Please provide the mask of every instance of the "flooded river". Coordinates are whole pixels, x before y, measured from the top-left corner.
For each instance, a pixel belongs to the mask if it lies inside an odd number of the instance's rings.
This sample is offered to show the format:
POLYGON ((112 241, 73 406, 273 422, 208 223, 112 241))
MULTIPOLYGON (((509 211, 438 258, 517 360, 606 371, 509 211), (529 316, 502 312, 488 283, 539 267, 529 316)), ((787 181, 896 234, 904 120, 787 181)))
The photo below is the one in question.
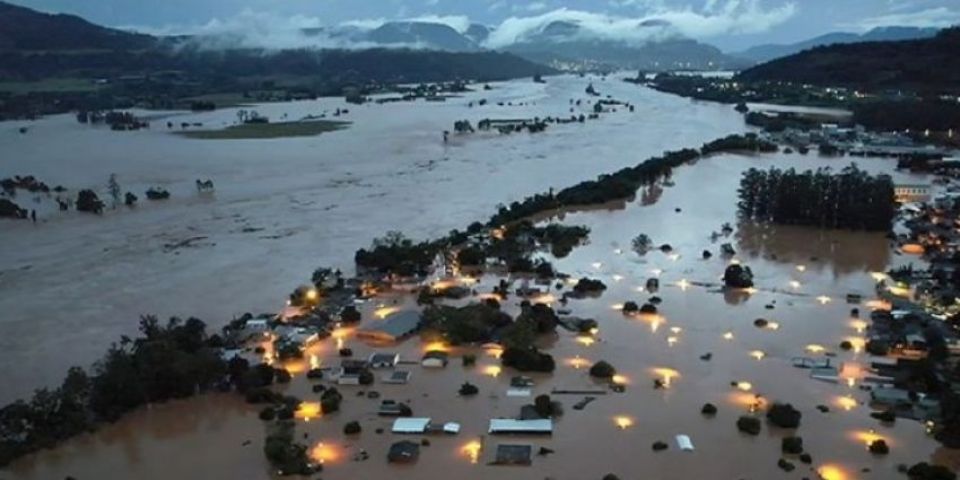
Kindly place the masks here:
MULTIPOLYGON (((88 365, 122 335, 134 335, 141 314, 196 316, 217 327, 242 312, 276 311, 287 294, 320 265, 352 270, 353 252, 389 230, 399 230, 415 238, 431 238, 490 216, 497 205, 624 167, 666 150, 690 146, 745 129, 742 118, 728 106, 694 102, 616 80, 563 76, 540 85, 526 79, 504 83, 442 103, 426 102, 355 106, 336 99, 252 106, 275 121, 350 109, 341 119, 354 122, 348 130, 314 137, 248 141, 193 140, 170 134, 165 123, 202 122, 207 129, 235 122, 237 109, 161 118, 148 131, 120 132, 80 125, 69 114, 31 122, 0 123, 0 177, 31 174, 52 186, 60 184, 72 189, 96 188, 105 199, 108 175, 115 172, 122 187, 142 197, 137 209, 108 210, 102 218, 74 212, 60 215, 51 199, 36 203, 23 192, 16 201, 39 212, 40 224, 4 221, 0 233, 0 326, 1 377, 0 403, 24 396, 37 387, 58 384, 69 365, 88 365), (585 90, 591 80, 602 94, 636 104, 636 112, 619 111, 585 124, 554 125, 543 134, 454 136, 445 146, 441 134, 462 119, 570 116, 570 99, 586 99, 585 90), (174 198, 164 202, 145 201, 142 192, 154 184, 168 189, 174 198), (196 194, 195 179, 213 179, 217 188, 213 197, 196 194), (17 133, 21 124, 30 127, 27 134, 17 133), (467 106, 488 99, 486 106, 467 106), (175 247, 188 240, 190 247, 175 247)), ((574 112, 593 111, 585 104, 574 112)))
MULTIPOLYGON (((670 184, 646 191, 620 208, 566 214, 554 221, 591 227, 590 242, 555 263, 561 272, 602 279, 610 288, 600 297, 568 302, 573 315, 596 319, 601 326, 592 343, 562 330, 541 341, 558 362, 554 375, 535 375, 534 395, 558 389, 604 389, 586 373, 595 360, 612 362, 627 384, 626 392, 601 395, 580 412, 572 408, 584 395, 553 395, 566 409, 549 438, 503 438, 486 436, 488 418, 513 417, 532 399, 505 395, 513 371, 498 372, 494 352, 479 351, 476 367, 462 367, 457 350, 448 368, 431 371, 412 364, 410 384, 344 388, 342 411, 323 418, 298 419, 298 436, 325 465, 322 479, 431 478, 599 480, 604 474, 665 480, 815 478, 818 473, 833 480, 897 478, 896 465, 932 460, 954 462, 953 452, 941 451, 919 423, 903 420, 885 427, 869 417, 868 394, 857 387, 870 358, 860 349, 863 325, 851 318, 847 292, 873 297, 873 272, 916 259, 894 255, 883 235, 739 224, 734 213, 740 172, 750 167, 843 167, 849 160, 778 154, 761 156, 719 155, 676 169, 670 184), (407 402, 417 416, 462 423, 459 436, 431 436, 415 465, 399 467, 386 464, 391 421, 375 416, 380 400, 356 395, 373 389, 389 399, 407 402), (789 401, 804 414, 798 432, 814 462, 788 474, 777 468, 783 432, 766 425, 756 438, 739 433, 734 424, 755 402, 789 401), (737 251, 736 260, 753 268, 757 291, 725 295, 714 288, 730 260, 719 256, 719 244, 730 242, 737 251), (533 457, 533 468, 486 466, 499 443, 527 443, 552 449, 555 454, 533 457), (844 362, 840 383, 824 383, 791 366, 793 356, 823 356, 821 350, 837 352, 835 363, 844 362), (629 299, 643 304, 652 294, 642 288, 650 277, 660 278, 662 303, 658 317, 626 318, 615 308, 629 299), (629 241, 640 232, 673 247, 673 253, 632 253, 629 241), (871 456, 865 443, 883 437, 892 449, 886 457, 871 456), (673 441, 675 434, 689 434, 697 450, 682 453, 673 441), (478 396, 462 399, 456 392, 465 380, 480 387, 478 396), (349 421, 360 421, 364 433, 348 438, 341 431, 349 421), (699 414, 705 401, 716 404, 720 412, 711 419, 699 414), (474 441, 484 445, 475 464, 465 447, 474 441), (733 234, 710 240, 725 221, 735 226, 733 234), (664 453, 650 450, 656 440, 671 445, 664 453), (844 353, 837 346, 848 339, 858 348, 844 353), (754 327, 757 317, 777 327, 754 327), (670 386, 654 390, 657 378, 670 386)), ((0 393, 7 400, 57 380, 68 364, 89 362, 122 333, 133 333, 139 313, 198 315, 215 324, 247 310, 272 310, 318 264, 349 268, 353 251, 388 229, 401 230, 422 239, 488 216, 495 205, 632 164, 665 149, 689 146, 745 128, 729 107, 691 102, 618 82, 595 80, 601 91, 637 104, 636 113, 618 112, 586 125, 554 126, 541 136, 457 138, 445 147, 438 137, 455 119, 564 113, 589 80, 563 76, 543 85, 515 81, 447 103, 352 107, 350 130, 314 138, 256 142, 186 140, 157 131, 122 134, 81 128, 65 117, 43 120, 22 138, 4 131, 1 142, 17 162, 3 165, 0 174, 33 173, 52 185, 85 186, 103 184, 109 171, 133 185, 162 184, 175 193, 172 201, 94 217, 46 214, 43 225, 5 223, 0 238, 5 247, 0 278, 4 361, 0 367, 11 388, 0 393), (483 96, 536 105, 469 110, 465 103, 483 96), (189 191, 195 177, 215 179, 216 198, 202 198, 189 191), (164 244, 198 236, 206 237, 197 247, 164 251, 164 244)), ((1 479, 106 478, 271 478, 262 452, 264 429, 254 410, 231 396, 215 395, 146 408, 100 431, 22 460, 0 474, 1 479)), ((299 115, 343 105, 329 99, 316 102, 262 106, 262 113, 299 115)), ((296 376, 285 392, 313 401, 306 361, 286 365, 296 376)), ((307 352, 324 366, 338 364, 335 340, 325 340, 307 352)), ((390 349, 415 362, 429 346, 416 337, 390 349)), ((344 330, 341 341, 362 358, 374 350, 344 330)), ((859 159, 860 166, 871 172, 894 172, 892 161, 859 159)), ((231 111, 191 116, 207 124, 230 120, 231 111)), ((476 289, 486 293, 499 279, 485 276, 476 289)), ((897 181, 917 183, 926 179, 893 173, 897 181)), ((519 300, 511 297, 503 306, 515 315, 519 300)), ((376 322, 369 304, 364 311, 365 323, 376 322)))

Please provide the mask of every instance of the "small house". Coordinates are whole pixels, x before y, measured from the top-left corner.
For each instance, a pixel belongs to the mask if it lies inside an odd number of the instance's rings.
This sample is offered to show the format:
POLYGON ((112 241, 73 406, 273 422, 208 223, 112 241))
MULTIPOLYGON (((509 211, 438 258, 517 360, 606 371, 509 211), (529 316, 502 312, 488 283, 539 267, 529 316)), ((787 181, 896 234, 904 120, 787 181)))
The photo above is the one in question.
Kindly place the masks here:
POLYGON ((548 419, 514 420, 515 419, 491 419, 489 423, 488 433, 493 434, 539 435, 551 435, 553 428, 552 420, 548 419))
POLYGON ((381 382, 385 384, 403 385, 408 383, 411 376, 411 372, 402 370, 395 370, 386 375, 382 377, 381 382))
POLYGON ((396 434, 421 434, 427 432, 430 425, 431 419, 429 418, 412 418, 397 418, 394 422, 391 431, 396 434))
POLYGON ((368 366, 367 362, 358 360, 343 360, 340 367, 337 378, 337 383, 340 385, 359 385, 361 375, 367 371, 368 366))
POLYGON ((388 462, 393 463, 409 463, 414 462, 418 459, 420 447, 420 444, 410 441, 403 441, 392 444, 388 453, 388 462))
POLYGON ((398 353, 374 353, 369 356, 368 362, 371 368, 378 369, 383 369, 392 368, 396 366, 400 358, 398 353))
POLYGON ((532 455, 533 449, 531 445, 501 444, 497 446, 495 459, 493 463, 497 465, 528 466, 532 463, 532 455))
POLYGON ((401 311, 388 316, 381 322, 373 326, 361 329, 357 333, 357 338, 363 339, 376 342, 389 343, 393 343, 401 340, 415 333, 420 329, 422 321, 421 314, 416 311, 401 311))
POLYGON ((426 352, 422 359, 421 365, 426 368, 445 368, 447 365, 449 360, 449 356, 446 352, 434 350, 426 352))

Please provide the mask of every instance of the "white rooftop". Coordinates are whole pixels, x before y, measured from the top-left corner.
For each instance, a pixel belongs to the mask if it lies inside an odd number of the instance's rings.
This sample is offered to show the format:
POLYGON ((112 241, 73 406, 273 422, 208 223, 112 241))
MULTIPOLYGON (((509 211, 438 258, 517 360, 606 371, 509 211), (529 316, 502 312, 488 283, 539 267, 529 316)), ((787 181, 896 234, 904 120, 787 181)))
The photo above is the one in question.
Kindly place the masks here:
POLYGON ((399 418, 395 420, 392 429, 393 433, 424 433, 432 420, 429 418, 422 418, 412 417, 410 418, 399 418))

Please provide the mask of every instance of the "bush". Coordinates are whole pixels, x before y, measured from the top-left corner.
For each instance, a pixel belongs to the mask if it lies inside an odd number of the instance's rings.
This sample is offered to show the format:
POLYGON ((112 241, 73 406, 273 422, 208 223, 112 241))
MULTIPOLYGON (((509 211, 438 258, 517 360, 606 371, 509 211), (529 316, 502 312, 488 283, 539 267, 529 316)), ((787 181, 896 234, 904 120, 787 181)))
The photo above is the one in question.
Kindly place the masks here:
POLYGON ((801 437, 791 436, 782 439, 781 445, 781 449, 784 454, 789 454, 798 455, 803 453, 803 441, 801 437))
POLYGON ((555 410, 554 405, 549 395, 543 394, 536 397, 534 403, 534 407, 538 415, 543 418, 551 418, 557 413, 555 410))
POLYGON ((657 307, 651 303, 645 303, 639 310, 641 314, 650 315, 654 315, 658 313, 657 307))
POLYGON ((465 367, 471 367, 475 365, 476 361, 476 355, 472 354, 466 354, 462 356, 462 365, 465 367))
POLYGON ((259 418, 264 421, 273 421, 276 417, 276 410, 272 407, 264 407, 259 413, 259 418))
POLYGON ((750 288, 754 286, 752 272, 750 268, 739 264, 728 265, 723 276, 724 285, 729 288, 750 288))
POLYGON ((321 411, 323 414, 327 414, 335 412, 339 410, 342 399, 342 396, 336 388, 329 388, 322 393, 321 398, 321 411))
POLYGON ((470 396, 475 395, 479 393, 479 389, 474 385, 468 382, 462 384, 459 390, 459 395, 464 396, 470 396))
POLYGON ((573 290, 576 294, 583 295, 594 293, 602 293, 607 287, 603 282, 599 280, 587 278, 581 278, 574 287, 573 290))
POLYGON ((345 324, 353 324, 361 322, 361 314, 356 307, 352 305, 348 305, 343 308, 340 313, 340 317, 341 321, 345 324))
POLYGON ((921 462, 910 467, 907 471, 907 475, 910 480, 956 480, 957 476, 951 470, 946 467, 938 465, 931 465, 925 462, 921 462))
POLYGON ((616 373, 616 369, 609 363, 601 360, 592 366, 589 371, 590 376, 603 379, 609 379, 613 377, 616 373))
POLYGON ((372 372, 368 370, 362 370, 359 375, 359 381, 360 385, 371 385, 374 381, 374 376, 372 372))
POLYGON ((75 204, 77 211, 101 214, 104 207, 104 202, 102 202, 94 191, 87 189, 79 190, 77 199, 75 204))
POLYGON ((754 417, 748 416, 741 416, 738 420, 736 424, 739 431, 755 436, 759 434, 761 430, 761 424, 760 420, 754 417))
POLYGON ((525 348, 506 347, 501 356, 501 362, 503 366, 514 368, 522 372, 526 372, 531 371, 549 373, 555 369, 555 362, 552 356, 548 354, 540 352, 535 347, 525 348))
POLYGON ((356 421, 351 421, 344 426, 343 431, 345 435, 355 435, 361 433, 362 429, 361 425, 356 421))
POLYGON ((707 416, 712 416, 716 415, 718 410, 716 406, 711 403, 705 403, 701 409, 701 414, 707 416))
POLYGON ((633 301, 628 301, 623 304, 622 311, 625 314, 635 313, 640 309, 637 303, 633 301))
POLYGON ((889 447, 883 439, 877 439, 870 443, 868 448, 870 452, 875 455, 887 455, 889 452, 889 447))
POLYGON ((778 427, 788 429, 794 429, 799 427, 802 414, 790 404, 774 403, 769 409, 766 415, 768 421, 778 427))

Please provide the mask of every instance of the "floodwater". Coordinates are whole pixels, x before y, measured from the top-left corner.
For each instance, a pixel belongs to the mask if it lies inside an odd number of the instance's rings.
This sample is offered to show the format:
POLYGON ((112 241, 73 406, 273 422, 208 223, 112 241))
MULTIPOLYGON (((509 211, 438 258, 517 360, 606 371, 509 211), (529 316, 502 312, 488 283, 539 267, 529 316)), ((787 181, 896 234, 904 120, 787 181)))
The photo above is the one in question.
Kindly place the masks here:
MULTIPOLYGON (((72 189, 95 188, 105 200, 108 175, 115 172, 122 187, 142 197, 137 209, 108 210, 102 218, 74 212, 61 214, 52 200, 21 193, 16 201, 39 213, 40 223, 3 221, 0 233, 0 303, 2 403, 27 395, 35 388, 58 384, 69 365, 89 365, 122 335, 134 335, 141 315, 199 317, 215 328, 243 312, 277 311, 287 295, 321 265, 352 271, 353 252, 389 230, 399 230, 415 238, 432 238, 490 217, 497 205, 630 166, 665 150, 693 146, 747 128, 730 106, 691 101, 619 81, 562 75, 540 85, 526 79, 503 83, 442 103, 425 102, 355 106, 334 98, 251 107, 278 122, 348 108, 350 113, 337 119, 354 121, 349 129, 316 137, 269 140, 193 140, 170 134, 165 123, 202 122, 206 128, 217 128, 236 121, 237 108, 197 114, 159 114, 148 131, 120 132, 80 125, 69 114, 36 121, 0 123, 0 177, 33 174, 52 187, 60 184, 72 189), (636 112, 618 111, 586 124, 554 125, 543 134, 454 136, 445 146, 441 133, 459 119, 507 118, 570 115, 570 99, 587 99, 584 90, 591 81, 601 93, 636 104, 636 112), (163 202, 145 201, 143 191, 155 185, 168 189, 174 198, 163 202), (198 195, 194 180, 211 178, 217 186, 214 195, 198 195), (488 99, 487 106, 467 108, 481 99, 488 99), (17 133, 20 125, 30 128, 27 134, 17 133)), ((592 109, 584 104, 575 113, 592 109)))
MULTIPOLYGON (((846 165, 846 160, 780 154, 759 156, 719 155, 676 170, 670 186, 640 195, 620 209, 567 213, 558 222, 590 226, 591 242, 556 263, 562 272, 602 279, 609 287, 601 297, 568 302, 573 315, 598 319, 601 327, 591 343, 564 331, 542 341, 559 365, 553 375, 536 375, 535 395, 557 389, 603 389, 586 374, 590 364, 601 359, 612 363, 628 385, 625 393, 600 395, 581 412, 571 408, 583 395, 553 395, 566 406, 550 438, 485 437, 488 418, 515 416, 530 399, 505 396, 512 372, 493 369, 499 363, 492 352, 478 351, 478 365, 464 368, 456 357, 445 370, 425 370, 416 364, 401 366, 414 374, 407 386, 339 387, 344 394, 343 410, 330 416, 298 420, 298 430, 325 466, 322 478, 440 478, 597 479, 610 472, 625 478, 684 480, 693 478, 750 479, 800 478, 861 479, 897 478, 896 465, 935 460, 952 464, 957 455, 939 448, 918 422, 900 420, 886 427, 869 417, 868 394, 856 387, 870 357, 859 351, 839 352, 839 342, 861 336, 843 296, 851 291, 872 298, 872 272, 913 259, 894 255, 883 235, 737 224, 735 216, 735 192, 740 173, 749 167, 846 165), (391 421, 375 416, 379 401, 356 395, 372 389, 389 399, 408 402, 417 416, 462 423, 460 435, 432 437, 415 465, 393 466, 384 461, 390 444, 402 438, 389 433, 391 421), (766 424, 758 437, 737 433, 735 419, 748 413, 760 394, 763 402, 789 401, 804 414, 798 433, 815 461, 787 475, 776 466, 784 433, 766 424), (735 259, 753 268, 758 290, 726 295, 702 285, 716 283, 730 260, 718 256, 719 243, 731 242, 738 253, 735 259), (534 457, 532 468, 486 466, 499 443, 527 443, 555 450, 553 455, 534 457), (791 367, 792 356, 820 356, 819 346, 845 364, 839 384, 810 380, 807 371, 791 367), (628 300, 643 302, 652 294, 641 289, 650 276, 660 277, 662 303, 658 317, 624 317, 615 307, 628 300), (647 233, 656 244, 669 243, 675 248, 672 256, 656 251, 640 256, 630 251, 630 240, 638 233, 647 233), (866 451, 867 440, 885 438, 892 451, 883 458, 866 451), (457 396, 458 386, 466 380, 480 387, 480 395, 465 399, 457 396), (676 434, 689 434, 697 450, 681 453, 673 439, 676 434), (364 432, 350 439, 341 434, 344 423, 359 420, 364 432), (713 243, 709 236, 727 221, 737 230, 713 243), (698 412, 705 401, 718 405, 718 416, 706 419, 698 412), (475 464, 465 447, 474 441, 484 445, 475 464), (752 324, 755 318, 766 318, 779 328, 759 329, 752 324), (668 442, 670 450, 654 454, 650 445, 657 440, 668 442), (669 380, 667 389, 652 389, 654 379, 669 380), (750 391, 732 387, 730 382, 749 382, 750 391), (369 460, 355 461, 360 451, 369 452, 369 460), (700 256, 705 248, 715 255, 707 261, 700 256), (817 405, 829 406, 829 413, 818 412, 817 405)), ((17 463, 9 472, 16 479, 76 478, 270 478, 261 453, 263 430, 252 411, 220 396, 154 407, 95 434, 17 463)), ((303 375, 308 360, 287 365, 297 376, 284 391, 307 400, 316 398, 303 375)), ((307 354, 323 365, 337 365, 335 339, 313 346, 307 354)), ((411 339, 393 348, 403 359, 416 361, 430 340, 411 339)), ((337 336, 361 358, 375 350, 344 332, 337 336)), ((866 170, 892 172, 894 163, 887 160, 860 161, 866 170)), ((385 297, 383 305, 409 306, 410 298, 385 297)), ((485 293, 498 279, 486 276, 475 289, 485 293)), ((373 323, 376 303, 365 305, 364 322, 373 323)), ((503 306, 516 314, 519 299, 510 297, 503 306)), ((918 181, 922 178, 893 173, 899 181, 918 181)))

